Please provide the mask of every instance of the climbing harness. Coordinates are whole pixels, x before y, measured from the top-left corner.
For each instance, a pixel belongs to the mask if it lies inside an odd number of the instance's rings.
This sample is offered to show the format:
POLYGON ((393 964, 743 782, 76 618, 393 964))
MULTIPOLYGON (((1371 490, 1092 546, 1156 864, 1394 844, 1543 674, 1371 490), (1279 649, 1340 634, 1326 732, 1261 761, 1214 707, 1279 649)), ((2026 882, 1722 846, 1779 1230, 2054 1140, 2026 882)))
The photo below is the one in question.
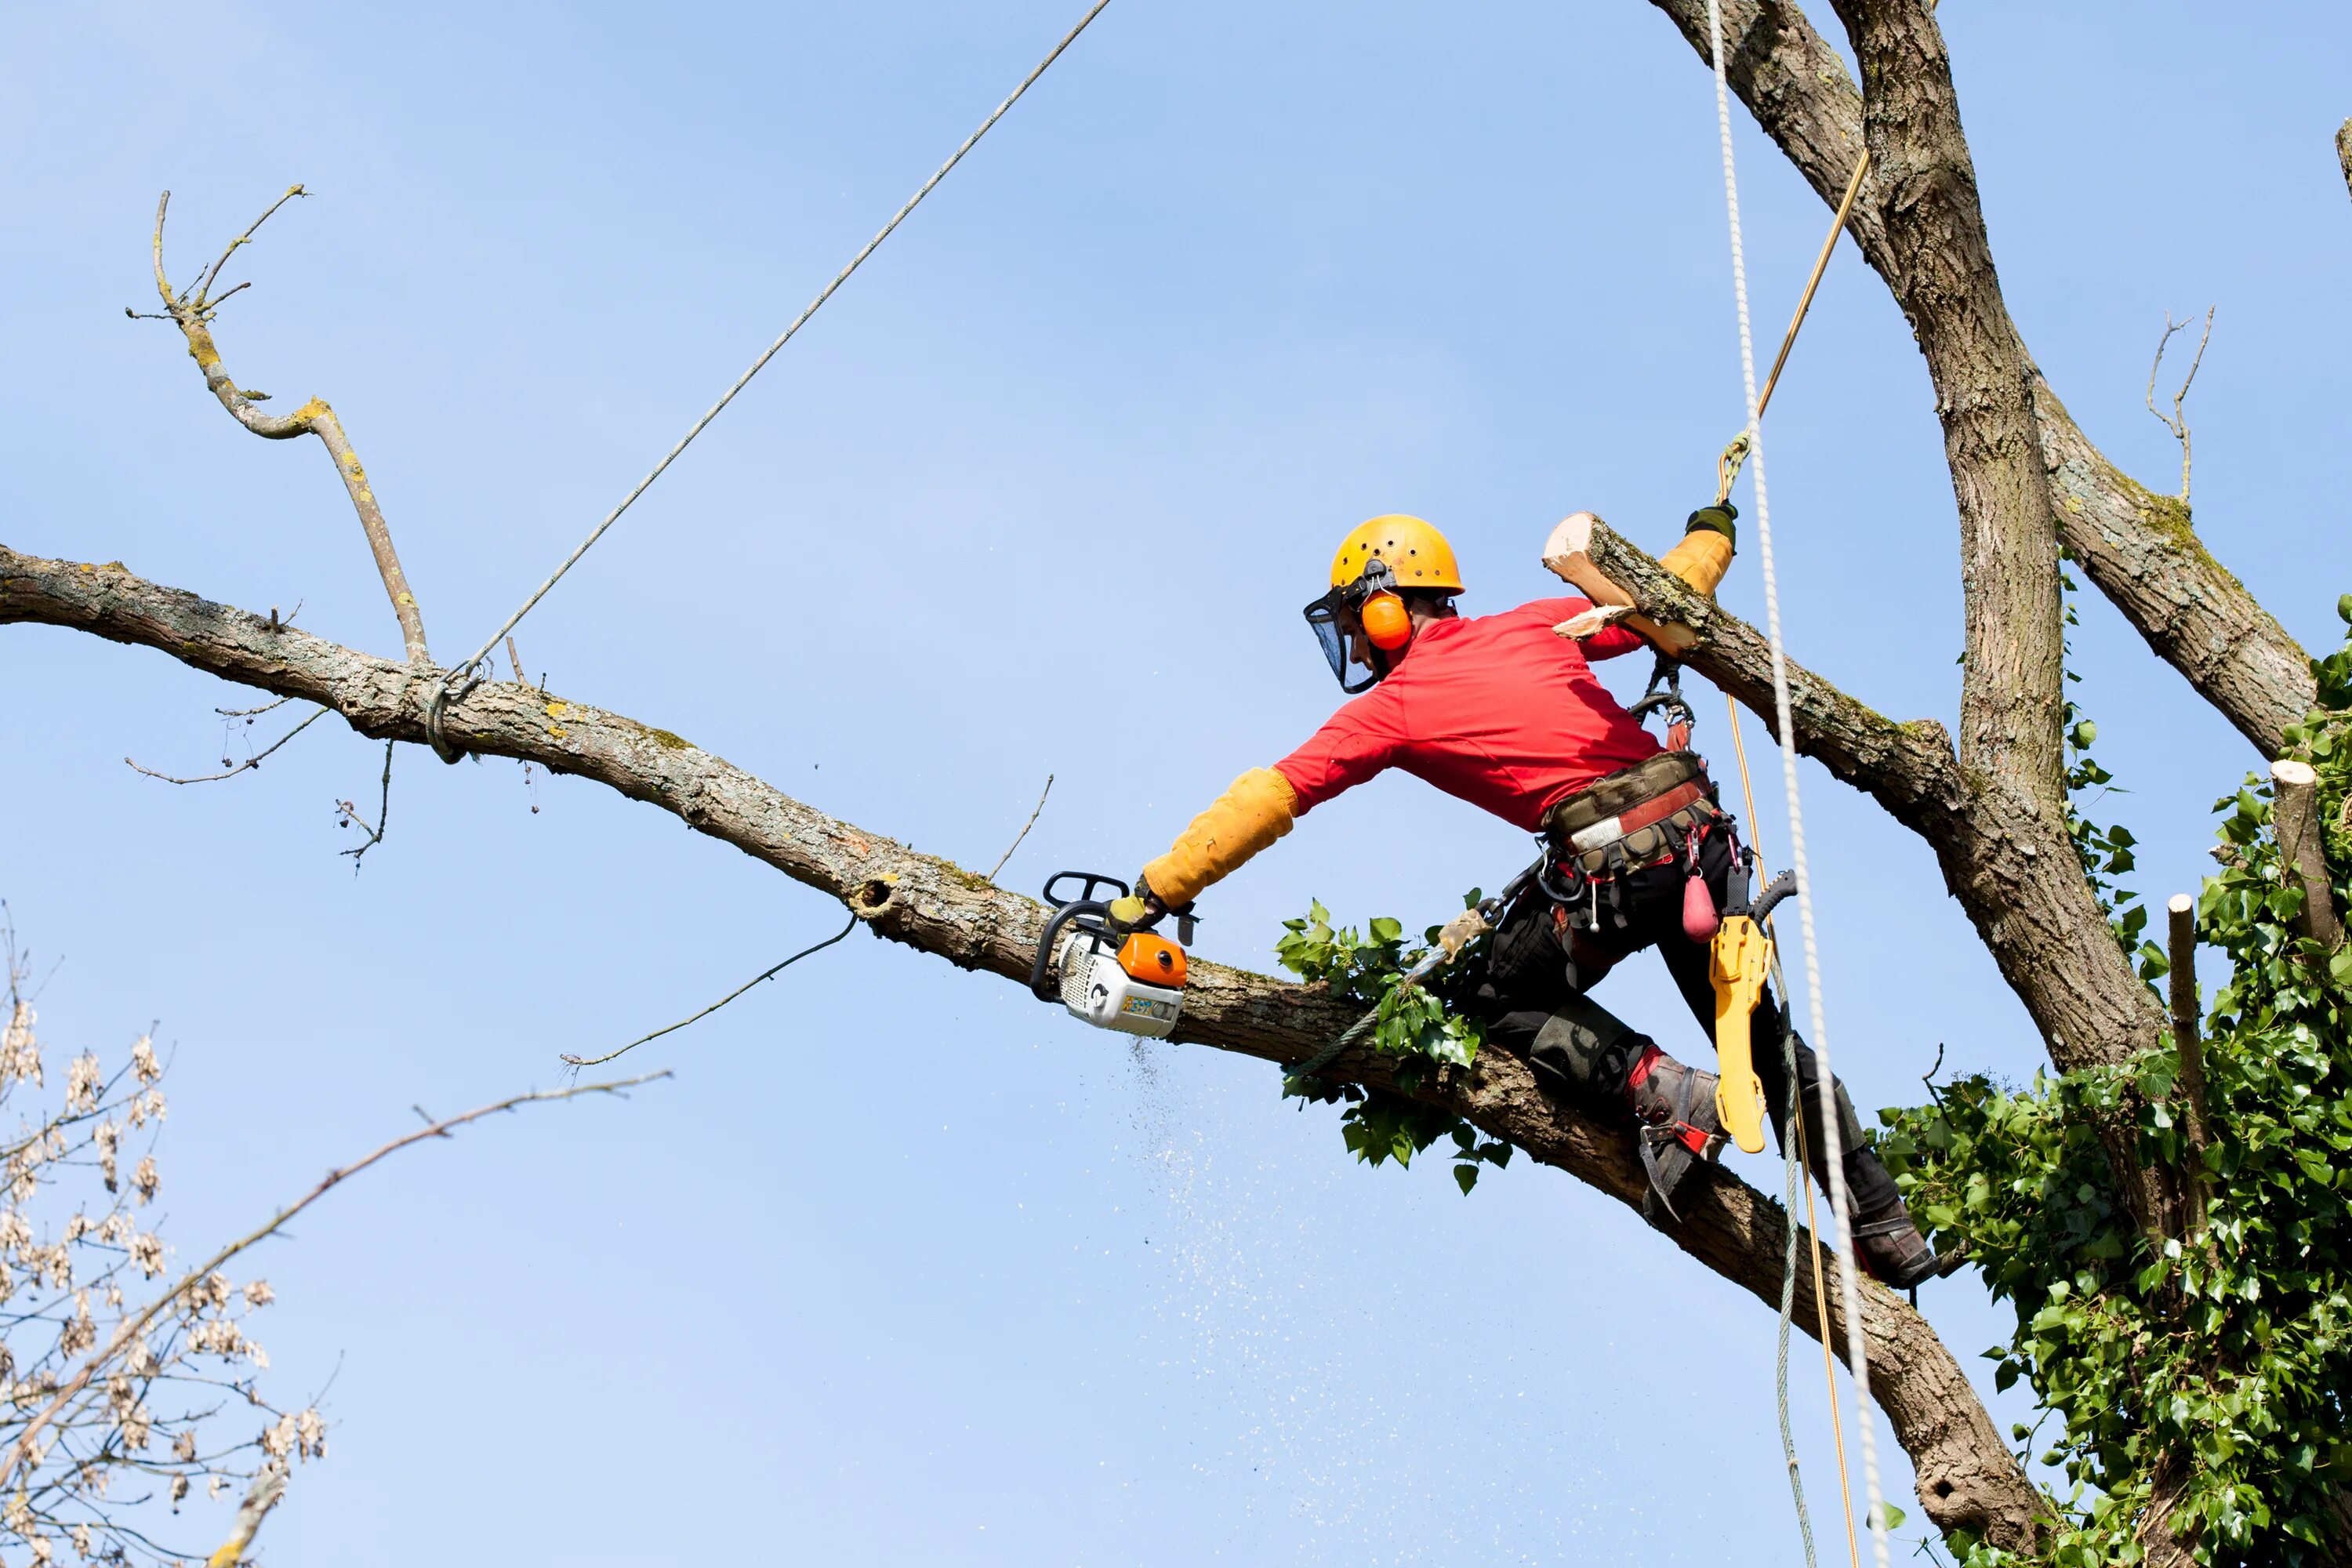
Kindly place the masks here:
POLYGON ((1754 489, 1776 714, 1781 750, 1813 1048, 1820 1065, 1818 1087, 1832 1211, 1846 1267, 1840 1271, 1849 1360, 1857 1404, 1857 1423, 1863 1454, 1867 1523, 1878 1568, 1888 1568, 1888 1547, 1869 1398, 1867 1352, 1854 1261, 1849 1194, 1844 1181, 1810 877, 1807 861, 1787 658, 1781 627, 1759 424, 1760 409, 1748 308, 1720 0, 1707 0, 1710 43, 1746 402, 1748 459, 1754 464, 1754 489))
POLYGON ((431 748, 446 763, 455 763, 465 752, 447 741, 444 730, 445 709, 453 695, 462 698, 479 680, 475 672, 493 647, 521 621, 805 324, 1057 59, 1107 6, 1110 0, 1097 0, 1028 74, 650 470, 478 648, 457 665, 439 674, 425 699, 425 721, 431 748))

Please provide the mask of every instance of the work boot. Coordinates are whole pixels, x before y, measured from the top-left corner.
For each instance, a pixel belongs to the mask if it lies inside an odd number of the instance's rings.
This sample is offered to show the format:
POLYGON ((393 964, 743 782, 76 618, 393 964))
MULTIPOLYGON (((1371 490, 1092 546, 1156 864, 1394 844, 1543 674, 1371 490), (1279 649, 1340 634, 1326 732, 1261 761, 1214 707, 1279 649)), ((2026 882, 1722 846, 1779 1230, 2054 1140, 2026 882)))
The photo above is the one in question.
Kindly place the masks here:
POLYGON ((1857 1215, 1853 1230, 1854 1247, 1865 1270, 1882 1283, 1899 1290, 1908 1290, 1927 1280, 1950 1275, 1965 1262, 1964 1244, 1940 1254, 1930 1247, 1899 1198, 1895 1199, 1891 1212, 1881 1209, 1874 1215, 1857 1215))
POLYGON ((1656 1228, 1666 1229, 1667 1221, 1680 1222, 1670 1197, 1696 1162, 1716 1160, 1725 1142, 1717 1105, 1717 1075, 1680 1063, 1653 1045, 1646 1047, 1629 1075, 1627 1092, 1637 1124, 1638 1150, 1651 1185, 1643 1199, 1643 1215, 1656 1228))

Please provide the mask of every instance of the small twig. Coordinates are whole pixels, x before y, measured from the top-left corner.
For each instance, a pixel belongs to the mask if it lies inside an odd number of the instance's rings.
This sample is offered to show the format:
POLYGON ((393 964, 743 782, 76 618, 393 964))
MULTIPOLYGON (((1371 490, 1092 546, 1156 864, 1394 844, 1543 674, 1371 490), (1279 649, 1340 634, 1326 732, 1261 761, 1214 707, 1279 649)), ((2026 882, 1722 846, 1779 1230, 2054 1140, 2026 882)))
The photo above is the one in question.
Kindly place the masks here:
POLYGON ((382 781, 382 795, 377 821, 372 826, 358 812, 353 802, 340 801, 336 804, 348 821, 358 824, 368 835, 367 843, 339 853, 353 858, 355 876, 365 853, 383 841, 384 828, 388 824, 388 800, 395 742, 387 742, 382 781))
POLYGON ((992 883, 1003 866, 1024 840, 1038 817, 1054 782, 1054 775, 1049 773, 1038 802, 1022 829, 991 870, 988 879, 992 883))
MULTIPOLYGON (((208 316, 217 311, 219 306, 235 294, 252 286, 248 280, 238 284, 216 298, 207 300, 203 308, 208 316)), ((247 390, 247 396, 267 402, 267 395, 247 390)))
MULTIPOLYGON (((516 683, 530 686, 514 637, 509 633, 504 639, 516 683)), ((521 763, 522 775, 533 816, 540 813, 531 763, 525 759, 521 763)), ((544 676, 537 689, 544 690, 544 676)))
POLYGON ((203 278, 196 290, 194 303, 197 309, 205 309, 210 288, 226 264, 238 249, 248 244, 260 226, 286 203, 297 196, 305 196, 309 194, 303 184, 298 184, 291 186, 226 247, 203 278))
POLYGON ((404 1149, 429 1138, 446 1136, 457 1127, 533 1102, 564 1100, 595 1092, 625 1096, 627 1089, 671 1077, 666 1070, 633 1079, 520 1094, 412 1131, 395 1139, 351 1165, 331 1170, 308 1194, 248 1235, 226 1246, 136 1315, 121 1322, 104 1348, 92 1355, 26 1426, 0 1463, 0 1489, 15 1477, 42 1434, 63 1409, 89 1385, 99 1372, 131 1346, 163 1311, 229 1260, 272 1235, 340 1184, 404 1149))
POLYGON ((719 1010, 760 984, 803 959, 845 940, 859 922, 854 914, 839 933, 792 955, 708 1006, 684 1019, 640 1037, 604 1056, 589 1058, 564 1054, 560 1058, 573 1068, 604 1064, 643 1044, 685 1027, 719 1010))
POLYGON ((258 767, 261 762, 331 710, 321 707, 259 753, 219 773, 189 777, 169 775, 145 767, 126 755, 125 763, 142 774, 175 784, 187 784, 228 779, 258 767))
POLYGON ((265 714, 295 700, 293 697, 285 697, 250 710, 234 710, 214 709, 216 714, 225 718, 250 718, 265 714))
POLYGON ((2209 342, 2215 309, 2210 307, 2193 363, 2173 400, 2172 414, 2168 416, 2158 408, 2154 401, 2156 384, 2162 359, 2171 337, 2190 324, 2189 319, 2175 323, 2167 312, 2167 325, 2153 361, 2146 395, 2147 407, 2179 442, 2182 451, 2182 484, 2179 499, 2186 505, 2189 499, 2191 449, 2190 434, 2183 414, 2183 406, 2209 342))

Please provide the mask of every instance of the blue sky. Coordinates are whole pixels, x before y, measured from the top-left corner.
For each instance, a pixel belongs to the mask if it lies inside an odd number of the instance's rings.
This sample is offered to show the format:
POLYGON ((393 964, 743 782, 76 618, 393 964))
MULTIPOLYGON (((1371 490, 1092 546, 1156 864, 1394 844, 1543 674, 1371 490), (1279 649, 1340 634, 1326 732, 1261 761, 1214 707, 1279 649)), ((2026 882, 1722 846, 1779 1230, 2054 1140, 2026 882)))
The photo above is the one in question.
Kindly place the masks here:
MULTIPOLYGON (((264 1540, 281 1560, 404 1561, 425 1537, 467 1558, 1138 1563, 1486 1562, 1798 1560, 1773 1430, 1770 1316, 1570 1180, 1515 1164, 1464 1200, 1443 1172, 1352 1167, 1329 1111, 1285 1106, 1265 1065, 1096 1035, 1010 986, 860 935, 634 1059, 678 1076, 632 1102, 546 1109, 416 1152, 328 1201, 269 1256, 275 1389, 331 1388, 332 1458, 305 1471, 264 1540)), ((1704 494, 1740 398, 1709 79, 1649 6, 1168 6, 1120 0, 520 633, 551 689, 674 730, 856 823, 985 868, 1057 780, 1007 883, 1079 865, 1129 873, 1232 776, 1295 745, 1337 695, 1297 615, 1341 531, 1375 511, 1417 511, 1454 534, 1476 613, 1547 592, 1535 550, 1559 515, 1589 507, 1659 548, 1704 494)), ((13 548, 104 561, 385 653, 398 637, 324 455, 246 436, 209 400, 168 327, 139 321, 155 194, 174 191, 171 252, 184 273, 293 181, 310 186, 241 258, 220 338, 241 384, 333 402, 373 474, 442 656, 485 636, 1076 17, 1029 4, 169 9, 107 3, 12 12, 0 58, 5 378, 0 484, 13 548)), ((387 841, 353 877, 331 805, 373 795, 382 750, 324 724, 236 782, 174 790, 121 763, 205 772, 243 694, 144 652, 16 627, 0 640, 13 726, 0 894, 58 973, 41 1002, 51 1051, 120 1054, 152 1017, 176 1052, 163 1193, 183 1255, 236 1231, 412 1121, 560 1079, 556 1053, 608 1047, 688 1012, 840 923, 829 900, 590 785, 402 752, 387 841)), ((2218 554, 2315 647, 2347 581, 2338 506, 2352 213, 2330 149, 2352 20, 2308 4, 2256 30, 2193 5, 1971 4, 1944 14, 2009 301, 2060 395, 2116 461, 2166 488, 2178 453, 2139 402, 2164 315, 2220 309, 2193 400, 2199 524, 2218 554)), ((1959 634, 1951 497, 1926 375, 1896 309, 1846 247, 1772 410, 1769 452, 1791 653, 1894 716, 1952 716, 1959 634)), ((2041 1050, 1917 842, 1808 767, 1832 1051, 1865 1107, 1913 1099, 1931 1061, 2028 1075, 2041 1050)), ((1401 777, 1332 804, 1205 902, 1204 952, 1265 967, 1280 921, 1318 896, 1341 915, 1432 919, 1524 858, 1517 835, 1401 777)), ((2076 658, 2153 897, 2194 885, 2211 801, 2253 758, 2093 596, 2076 658)), ((1740 163, 1759 330, 1786 319, 1824 214, 1742 119, 1740 163)), ((1612 976, 1603 999, 1677 1049, 1704 1054, 1654 964, 1612 976)), ((1930 1313, 1970 1364, 2004 1320, 1962 1283, 1931 1292, 1930 1313)), ((1828 1507, 1827 1426, 1809 1344, 1794 1390, 1817 1510, 1828 1507)), ((1764 843, 1786 853, 1776 784, 1765 784, 1764 843)), ((1725 596, 1760 610, 1752 551, 1725 596)), ((1702 704, 1701 749, 1727 751, 1719 705, 1702 704)))

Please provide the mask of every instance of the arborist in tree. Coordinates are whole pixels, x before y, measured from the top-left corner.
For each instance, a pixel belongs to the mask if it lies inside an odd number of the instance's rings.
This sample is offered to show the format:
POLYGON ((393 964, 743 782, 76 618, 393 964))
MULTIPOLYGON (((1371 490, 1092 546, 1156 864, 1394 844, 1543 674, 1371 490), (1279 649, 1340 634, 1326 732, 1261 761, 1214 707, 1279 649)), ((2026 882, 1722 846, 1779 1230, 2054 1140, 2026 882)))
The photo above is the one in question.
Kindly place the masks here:
MULTIPOLYGON (((1685 925, 1686 882, 1699 878, 1720 910, 1736 875, 1747 886, 1733 825, 1696 752, 1662 745, 1596 679, 1587 663, 1644 647, 1636 632, 1611 624, 1580 643, 1554 628, 1593 607, 1582 597, 1543 598, 1496 615, 1465 619, 1453 604, 1463 586, 1448 541, 1425 521, 1394 514, 1372 519, 1346 535, 1332 563, 1329 587, 1304 613, 1349 700, 1307 742, 1273 766, 1246 772, 1136 879, 1142 914, 1178 910, 1283 835, 1310 808, 1394 766, 1548 840, 1549 863, 1501 916, 1486 952, 1449 987, 1448 1001, 1487 1022, 1487 1039, 1527 1058, 1545 1090, 1613 1119, 1632 1115, 1654 1192, 1645 1208, 1656 1224, 1695 1161, 1717 1159, 1724 1141, 1714 1074, 1679 1062, 1591 999, 1589 992, 1624 957, 1655 945, 1702 1026, 1712 1030, 1716 1008, 1706 934, 1685 925)), ((1876 1279, 1905 1289, 1958 1264, 1927 1247, 1838 1084, 1835 1095, 1857 1248, 1876 1279)), ((1733 559, 1735 509, 1718 504, 1693 514, 1685 538, 1660 563, 1702 594, 1712 594, 1733 559)), ((1767 989, 1754 1016, 1755 1066, 1777 1131, 1788 1099, 1779 1005, 1767 989)), ((1801 1041, 1795 1047, 1812 1164, 1825 1183, 1815 1054, 1801 1041)))

